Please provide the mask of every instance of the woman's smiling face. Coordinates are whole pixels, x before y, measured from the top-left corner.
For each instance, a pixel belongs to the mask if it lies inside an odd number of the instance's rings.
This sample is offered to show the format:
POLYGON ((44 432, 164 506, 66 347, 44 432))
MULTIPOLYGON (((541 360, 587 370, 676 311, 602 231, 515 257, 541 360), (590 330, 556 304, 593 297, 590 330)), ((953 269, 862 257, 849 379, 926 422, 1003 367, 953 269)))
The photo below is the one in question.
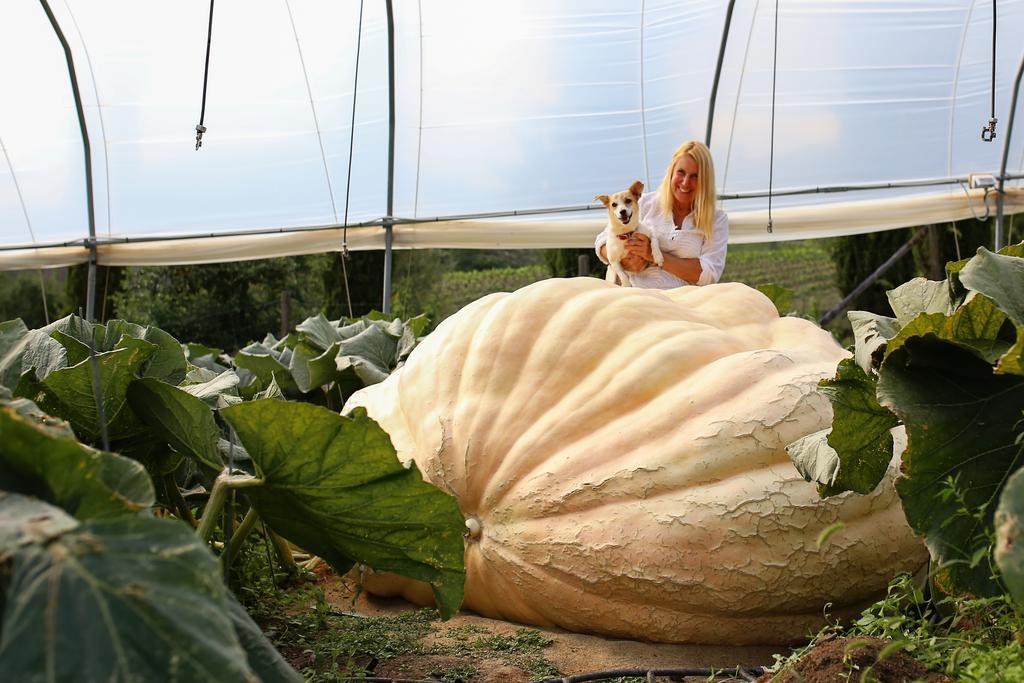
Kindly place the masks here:
POLYGON ((691 209, 699 187, 699 167, 696 161, 689 154, 684 154, 677 161, 674 167, 671 185, 674 203, 677 208, 684 210, 688 213, 691 209))

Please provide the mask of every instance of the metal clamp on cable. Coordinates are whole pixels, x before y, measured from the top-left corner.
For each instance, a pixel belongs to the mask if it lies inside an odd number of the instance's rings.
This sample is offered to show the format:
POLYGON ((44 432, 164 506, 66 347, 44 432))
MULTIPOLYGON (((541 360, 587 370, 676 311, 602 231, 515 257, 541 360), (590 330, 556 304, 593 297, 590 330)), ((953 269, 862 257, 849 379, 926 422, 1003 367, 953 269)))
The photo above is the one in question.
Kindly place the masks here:
POLYGON ((195 148, 198 152, 202 144, 202 138, 203 134, 207 131, 207 128, 201 124, 198 124, 196 127, 197 134, 196 135, 196 144, 195 148))
POLYGON ((996 130, 997 118, 994 117, 990 118, 987 126, 983 127, 981 134, 981 139, 986 142, 992 142, 996 137, 996 130))

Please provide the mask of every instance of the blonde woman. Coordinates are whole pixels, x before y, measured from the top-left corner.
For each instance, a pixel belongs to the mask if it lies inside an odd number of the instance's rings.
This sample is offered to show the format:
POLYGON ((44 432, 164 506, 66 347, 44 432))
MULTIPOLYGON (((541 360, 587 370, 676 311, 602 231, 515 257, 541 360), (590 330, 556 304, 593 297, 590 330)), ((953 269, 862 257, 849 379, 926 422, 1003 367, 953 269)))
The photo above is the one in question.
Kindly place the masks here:
MULTIPOLYGON (((638 287, 668 289, 689 284, 702 285, 718 282, 724 269, 728 238, 728 218, 724 211, 715 209, 716 192, 713 162, 708 148, 700 141, 688 141, 675 151, 658 191, 644 193, 639 202, 640 220, 657 234, 664 257, 664 266, 658 267, 654 262, 648 237, 636 233, 626 241, 627 256, 622 261, 623 268, 629 272, 632 285, 638 287)), ((595 247, 601 260, 606 264, 605 245, 608 235, 604 231, 596 237, 595 247)))

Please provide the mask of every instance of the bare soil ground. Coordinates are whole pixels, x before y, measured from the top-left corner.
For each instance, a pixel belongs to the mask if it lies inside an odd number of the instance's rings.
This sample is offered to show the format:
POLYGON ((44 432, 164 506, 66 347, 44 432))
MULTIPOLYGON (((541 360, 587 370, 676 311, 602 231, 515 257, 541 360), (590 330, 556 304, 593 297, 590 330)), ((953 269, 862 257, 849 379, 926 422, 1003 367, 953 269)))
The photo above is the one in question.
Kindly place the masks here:
POLYGON ((846 638, 836 637, 819 643, 791 667, 786 668, 774 675, 766 674, 758 679, 758 683, 830 683, 834 681, 857 680, 870 680, 885 683, 903 683, 913 681, 922 681, 926 683, 944 683, 952 681, 943 674, 931 671, 905 653, 899 651, 885 652, 886 646, 891 642, 869 637, 846 638))
MULTIPOLYGON (((771 664, 775 653, 789 652, 786 648, 761 646, 693 645, 662 644, 605 638, 598 636, 573 633, 553 628, 529 627, 551 641, 542 651, 544 659, 563 676, 619 669, 719 668, 752 667, 771 664)), ((517 683, 538 679, 524 668, 510 664, 507 657, 492 657, 485 651, 473 651, 470 656, 436 655, 404 655, 380 662, 374 669, 374 676, 410 679, 444 678, 486 683, 501 681, 517 683), (453 674, 462 670, 468 672, 464 678, 453 674)), ((434 621, 424 643, 429 651, 433 645, 448 646, 465 641, 468 632, 478 640, 490 636, 511 637, 520 632, 524 625, 481 617, 465 610, 446 622, 434 621)), ((363 593, 354 600, 355 582, 349 577, 327 576, 322 584, 327 600, 336 610, 368 616, 394 615, 417 608, 401 599, 375 597, 363 593)))

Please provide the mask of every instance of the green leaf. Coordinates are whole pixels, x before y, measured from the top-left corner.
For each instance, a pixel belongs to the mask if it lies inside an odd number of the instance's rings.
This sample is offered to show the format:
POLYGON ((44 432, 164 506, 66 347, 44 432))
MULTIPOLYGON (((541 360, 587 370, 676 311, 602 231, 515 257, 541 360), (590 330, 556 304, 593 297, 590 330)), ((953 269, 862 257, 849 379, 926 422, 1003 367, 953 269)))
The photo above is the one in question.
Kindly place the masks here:
POLYGON ((994 553, 994 559, 1001 572, 1001 576, 1011 595, 1018 605, 1024 606, 1024 470, 1017 470, 1009 479, 1001 495, 994 519, 996 538, 994 553))
POLYGON ((421 337, 429 324, 429 319, 424 313, 405 321, 405 324, 416 338, 421 337))
POLYGON ((939 313, 922 313, 902 328, 896 336, 889 341, 886 351, 886 356, 898 349, 910 338, 931 334, 974 352, 993 365, 1010 347, 1012 342, 1002 338, 1001 332, 1007 319, 1005 314, 989 299, 983 295, 971 292, 965 301, 950 317, 939 313))
POLYGON ((882 366, 878 386, 879 402, 893 411, 905 424, 909 443, 903 455, 902 477, 896 483, 909 524, 918 534, 923 535, 933 559, 947 572, 952 587, 979 595, 991 595, 998 591, 986 565, 970 567, 970 561, 978 549, 988 545, 994 510, 1005 480, 1022 465, 1022 446, 1015 443, 1024 397, 1024 377, 993 374, 991 365, 966 350, 931 335, 909 338, 898 350, 891 352, 882 366))
POLYGON ((876 380, 868 375, 851 359, 844 359, 838 364, 836 377, 819 381, 820 391, 829 398, 833 409, 833 427, 827 438, 828 444, 834 449, 839 460, 839 469, 832 482, 824 487, 823 496, 833 495, 849 490, 864 494, 871 492, 882 479, 892 458, 893 438, 890 430, 900 422, 891 411, 881 406, 876 398, 876 380))
POLYGON ((982 247, 960 273, 960 280, 967 288, 981 293, 990 299, 1017 325, 1024 325, 1024 258, 1014 256, 995 254, 982 247))
POLYGON ((784 286, 772 283, 756 285, 756 289, 770 299, 775 306, 780 316, 784 316, 792 311, 791 304, 793 295, 793 291, 784 286))
POLYGON ((220 432, 210 408, 200 399, 186 391, 152 378, 146 378, 133 381, 128 389, 128 395, 139 418, 164 440, 180 453, 194 458, 211 469, 218 471, 223 467, 217 446, 220 432))
POLYGON ((1017 338, 1014 344, 998 361, 995 372, 999 374, 1012 374, 1024 376, 1024 360, 1021 359, 1024 354, 1024 326, 1017 326, 1016 330, 1017 338))
POLYGON ((294 347, 289 369, 297 386, 302 393, 307 393, 315 389, 326 385, 337 379, 338 371, 335 360, 339 347, 339 342, 331 343, 325 352, 319 349, 305 341, 301 341, 294 347))
MULTIPOLYGON (((33 400, 45 411, 68 421, 82 440, 95 443, 100 439, 99 412, 94 389, 92 359, 86 359, 76 365, 52 372, 44 378, 35 392, 27 397, 33 400)), ((143 431, 143 427, 127 404, 126 388, 157 348, 146 341, 128 338, 123 341, 127 347, 97 354, 95 358, 99 368, 102 397, 109 438, 113 440, 130 437, 143 431)))
POLYGON ((343 371, 351 366, 366 386, 385 380, 397 363, 398 338, 388 333, 382 326, 370 325, 363 331, 341 342, 336 361, 338 371, 343 371))
MULTIPOLYGON (((179 385, 180 389, 202 400, 212 408, 223 407, 239 400, 237 389, 239 382, 239 377, 234 371, 226 370, 216 375, 211 371, 204 371, 212 375, 205 381, 179 385)), ((196 373, 190 373, 188 377, 196 377, 196 373)))
POLYGON ((16 390, 24 374, 35 369, 35 377, 40 379, 54 370, 64 367, 68 364, 66 349, 40 329, 29 331, 20 319, 0 323, 0 384, 16 390))
POLYGON ((271 399, 275 399, 286 400, 284 395, 276 381, 277 380, 272 379, 270 385, 258 392, 253 396, 252 400, 271 399))
POLYGON ((269 386, 272 379, 276 380, 281 389, 287 392, 292 391, 299 393, 298 388, 288 369, 287 365, 290 360, 291 352, 285 355, 264 344, 250 344, 235 355, 233 359, 236 366, 247 370, 253 373, 259 381, 261 388, 269 386))
POLYGON ((308 318, 295 328, 300 334, 301 339, 314 346, 320 352, 327 350, 342 338, 336 325, 332 324, 323 314, 308 318))
POLYGON ((838 474, 840 463, 838 455, 835 450, 829 445, 827 440, 831 427, 805 436, 788 445, 786 449, 798 471, 806 481, 819 483, 819 494, 825 495, 824 491, 833 484, 838 474))
POLYGON ((82 342, 75 337, 60 330, 55 330, 50 333, 50 337, 59 343, 66 351, 68 365, 75 365, 90 357, 90 346, 82 342))
POLYGON ((357 562, 431 583, 442 615, 448 617, 461 605, 465 573, 463 555, 464 520, 454 498, 425 482, 417 469, 402 467, 387 434, 361 410, 351 419, 317 406, 279 401, 261 401, 236 405, 220 412, 233 427, 266 484, 246 491, 261 518, 283 537, 326 560, 340 572, 357 562))
POLYGON ((120 344, 123 336, 144 340, 156 346, 156 351, 149 361, 143 373, 143 377, 153 377, 175 385, 180 383, 184 378, 188 365, 180 343, 172 336, 160 328, 149 326, 142 326, 122 320, 113 320, 108 322, 105 328, 105 345, 113 343, 115 349, 120 344))
POLYGON ((35 532, 36 518, 59 519, 59 514, 43 502, 0 492, 0 519, 6 519, 5 526, 21 526, 21 543, 8 554, 11 564, 0 638, 0 671, 11 681, 139 681, 162 680, 201 681, 257 681, 227 613, 228 599, 220 577, 220 565, 187 526, 175 521, 140 517, 90 521, 71 528, 66 518, 52 525, 44 539, 35 532))
POLYGON ((210 356, 215 359, 223 353, 222 349, 198 343, 190 342, 182 346, 186 357, 190 362, 204 356, 210 356))
POLYGON ((899 331, 900 326, 896 319, 865 311, 850 311, 848 315, 854 335, 855 341, 854 357, 856 362, 866 373, 871 372, 880 364, 889 340, 896 336, 899 331))
POLYGON ((905 326, 912 320, 922 313, 939 313, 947 315, 953 312, 953 306, 949 292, 948 282, 942 281, 932 281, 922 277, 913 279, 886 293, 888 300, 900 326, 905 326))
POLYGON ((78 442, 63 424, 41 415, 30 402, 0 402, 0 464, 5 472, 4 481, 8 487, 15 476, 26 488, 18 492, 42 496, 80 519, 89 519, 126 515, 149 509, 155 501, 152 483, 144 468, 134 460, 90 448, 78 442))
POLYGON ((226 614, 231 621, 238 639, 248 658, 249 665, 262 683, 301 683, 304 678, 287 663, 232 594, 228 592, 226 598, 226 614))
POLYGON ((5 557, 16 548, 35 543, 45 543, 77 528, 81 523, 63 510, 32 497, 0 490, 0 533, 0 556, 5 557))

